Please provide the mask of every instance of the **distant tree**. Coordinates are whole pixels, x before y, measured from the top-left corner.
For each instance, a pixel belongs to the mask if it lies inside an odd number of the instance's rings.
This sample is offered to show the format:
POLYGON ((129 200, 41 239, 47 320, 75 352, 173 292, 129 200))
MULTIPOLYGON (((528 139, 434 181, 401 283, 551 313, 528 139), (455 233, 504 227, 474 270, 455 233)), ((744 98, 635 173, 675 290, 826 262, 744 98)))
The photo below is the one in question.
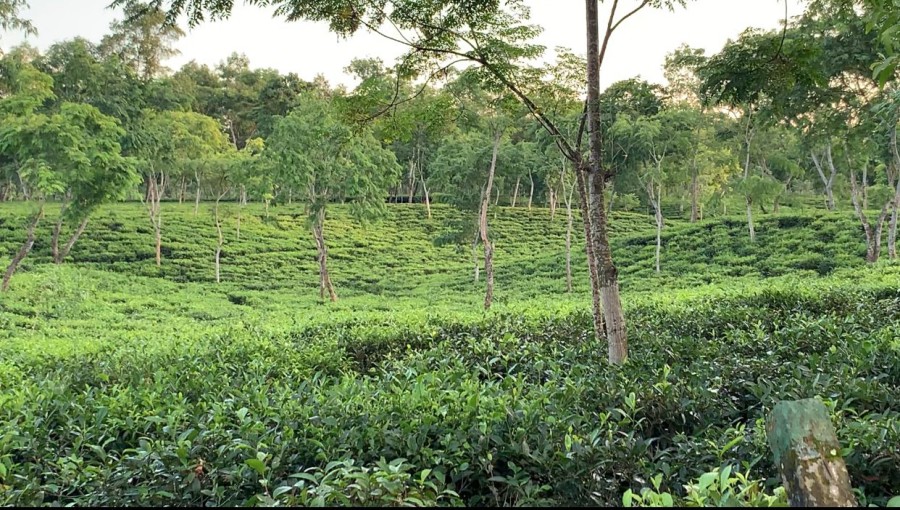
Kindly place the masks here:
POLYGON ((359 221, 373 220, 384 212, 387 188, 399 177, 401 170, 392 152, 383 148, 368 129, 355 132, 340 118, 329 100, 307 95, 301 99, 290 114, 278 121, 265 149, 264 156, 271 166, 276 178, 282 183, 304 192, 304 204, 318 252, 320 298, 324 300, 326 293, 333 302, 337 297, 328 269, 328 250, 325 234, 327 203, 337 200, 349 200, 351 213, 359 221))
POLYGON ((55 263, 61 263, 84 230, 90 215, 98 205, 120 197, 124 190, 133 185, 136 178, 132 160, 122 157, 119 142, 122 131, 115 119, 104 115, 95 108, 86 104, 63 103, 57 111, 42 113, 37 108, 52 97, 52 79, 25 63, 12 79, 10 94, 0 100, 0 149, 3 157, 13 161, 19 170, 19 176, 26 196, 37 203, 37 210, 30 219, 25 242, 13 258, 3 277, 2 290, 7 290, 12 276, 34 245, 36 227, 43 217, 45 201, 53 196, 62 196, 62 210, 54 228, 51 246, 55 263), (59 242, 64 223, 78 225, 61 249, 59 242))
POLYGON ((30 20, 26 19, 21 16, 21 11, 28 8, 29 4, 27 0, 0 0, 0 28, 1 32, 18 31, 24 32, 27 35, 37 35, 37 30, 30 20))
POLYGON ((176 25, 166 23, 166 14, 158 8, 146 3, 133 1, 124 6, 123 19, 113 21, 110 26, 111 33, 105 36, 101 41, 99 48, 100 53, 104 55, 114 55, 129 66, 145 82, 163 75, 169 70, 162 64, 167 58, 181 54, 173 45, 186 34, 176 25))

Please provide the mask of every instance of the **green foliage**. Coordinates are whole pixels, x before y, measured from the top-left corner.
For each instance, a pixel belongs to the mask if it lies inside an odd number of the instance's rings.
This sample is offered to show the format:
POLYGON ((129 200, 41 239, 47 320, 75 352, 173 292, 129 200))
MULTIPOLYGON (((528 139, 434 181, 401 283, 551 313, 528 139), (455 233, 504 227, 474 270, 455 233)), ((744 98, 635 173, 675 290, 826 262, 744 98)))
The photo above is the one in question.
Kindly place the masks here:
MULTIPOLYGON (((576 262, 576 295, 564 298, 561 254, 545 240, 564 237, 564 218, 549 222, 548 212, 500 209, 494 224, 498 249, 498 302, 490 314, 480 311, 481 289, 472 284, 467 256, 430 243, 436 233, 415 206, 390 206, 385 222, 363 229, 352 221, 348 207, 334 207, 328 219, 332 257, 342 260, 334 279, 347 290, 342 303, 320 308, 309 290, 316 287, 313 245, 297 247, 307 230, 301 208, 274 207, 269 221, 258 205, 247 206, 240 240, 227 231, 223 284, 211 286, 213 234, 210 215, 192 216, 191 206, 171 206, 168 221, 169 263, 158 270, 143 239, 148 227, 139 204, 101 207, 66 266, 49 265, 47 242, 40 243, 0 310, 0 504, 160 505, 369 504, 527 505, 620 504, 628 488, 636 493, 662 473, 656 492, 688 505, 694 497, 708 504, 763 502, 775 489, 776 470, 765 442, 764 418, 778 400, 821 396, 831 412, 853 482, 871 503, 884 505, 900 480, 896 396, 900 388, 898 267, 864 267, 855 222, 850 216, 763 216, 756 246, 730 231, 743 228, 740 220, 671 225, 668 252, 681 273, 650 277, 652 255, 635 247, 653 235, 651 221, 644 215, 614 214, 614 251, 620 257, 633 356, 624 368, 605 363, 605 347, 592 341, 589 294, 583 260, 576 262), (763 280, 752 276, 768 251, 772 269, 824 250, 837 266, 826 279, 791 268, 785 276, 763 280), (726 476, 706 485, 710 466, 742 466, 726 476), (740 278, 741 263, 715 258, 724 251, 753 260, 740 278), (701 269, 684 265, 708 257, 701 269)), ((9 254, 17 243, 6 234, 27 213, 23 206, 2 206, 0 248, 9 254)), ((446 207, 435 207, 437 217, 459 214, 446 207)))

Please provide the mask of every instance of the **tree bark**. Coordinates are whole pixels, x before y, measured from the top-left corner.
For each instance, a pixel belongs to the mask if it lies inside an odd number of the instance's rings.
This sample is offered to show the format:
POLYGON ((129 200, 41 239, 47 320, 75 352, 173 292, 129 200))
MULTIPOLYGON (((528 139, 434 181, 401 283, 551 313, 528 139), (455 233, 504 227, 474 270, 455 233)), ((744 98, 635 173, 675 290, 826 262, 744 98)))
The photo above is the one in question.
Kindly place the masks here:
POLYGON ((155 249, 156 263, 157 267, 161 267, 161 200, 166 181, 165 173, 161 172, 158 174, 151 170, 148 180, 148 188, 146 204, 154 231, 155 237, 155 249))
POLYGON ((866 239, 867 249, 866 262, 872 264, 877 262, 880 256, 883 226, 891 204, 895 201, 893 196, 883 206, 874 227, 870 223, 860 203, 860 191, 857 184, 855 171, 851 164, 850 170, 851 190, 851 199, 857 216, 863 227, 866 239))
POLYGON ((429 191, 428 190, 423 176, 421 182, 423 189, 425 204, 426 205, 427 217, 429 220, 432 219, 432 213, 431 208, 429 191))
MULTIPOLYGON (((746 150, 746 155, 744 173, 744 182, 746 183, 749 177, 749 173, 751 154, 751 145, 753 136, 752 119, 752 108, 747 115, 747 126, 745 134, 746 150)), ((749 194, 745 195, 746 201, 746 206, 750 243, 755 242, 755 231, 753 223, 752 210, 752 198, 749 194)))
POLYGON ((617 270, 613 262, 608 235, 608 221, 607 212, 604 202, 604 190, 608 179, 612 175, 603 167, 602 156, 602 139, 600 109, 600 44, 597 0, 586 0, 587 34, 587 113, 590 155, 590 176, 588 184, 590 188, 591 238, 597 262, 601 292, 601 297, 608 343, 609 361, 614 364, 622 364, 627 360, 628 348, 624 313, 622 308, 619 291, 617 270))
POLYGON ((326 291, 331 302, 337 302, 337 297, 328 271, 327 262, 327 245, 324 236, 324 211, 320 211, 312 228, 317 247, 317 257, 319 265, 320 287, 320 299, 324 300, 326 291))
POLYGON ((227 192, 227 190, 225 190, 217 197, 214 208, 214 215, 217 234, 217 243, 215 255, 215 276, 217 285, 221 281, 220 274, 220 260, 222 248, 224 240, 219 213, 219 208, 220 202, 227 192))
POLYGON ((571 241, 573 225, 572 203, 574 188, 567 193, 565 200, 567 215, 566 245, 566 289, 567 293, 572 293, 572 281, 571 258, 571 241))
POLYGON ((517 176, 514 192, 512 199, 511 207, 515 208, 517 200, 519 190, 520 182, 520 176, 517 176))
POLYGON ((490 309, 492 302, 494 287, 493 260, 493 246, 489 238, 487 218, 489 204, 494 178, 499 147, 502 133, 498 131, 494 137, 491 161, 488 178, 480 213, 480 234, 482 243, 484 247, 486 287, 484 305, 485 310, 490 309))
POLYGON ((900 209, 900 150, 898 150, 897 135, 897 130, 895 125, 891 131, 891 138, 890 142, 893 159, 893 172, 890 172, 890 177, 889 181, 893 181, 895 188, 894 202, 892 207, 891 220, 889 228, 889 255, 891 260, 897 259, 897 250, 896 245, 897 237, 898 209, 900 209))
POLYGON ((59 239, 66 212, 68 206, 68 202, 64 202, 61 206, 60 212, 52 232, 51 243, 51 252, 52 258, 55 264, 60 264, 61 262, 59 246, 59 239))
POLYGON ((415 163, 414 158, 411 158, 409 162, 409 185, 408 183, 409 190, 409 194, 408 203, 412 204, 413 202, 415 190, 416 177, 415 170, 415 163))
POLYGON ((44 204, 42 201, 38 213, 32 219, 27 230, 26 240, 14 257, 7 268, 2 281, 2 286, 0 286, 0 291, 4 292, 8 291, 10 280, 18 268, 19 265, 32 249, 35 241, 35 229, 42 218, 44 213, 44 204))
POLYGON ((528 210, 531 210, 532 208, 534 192, 534 183, 533 174, 529 171, 530 187, 529 197, 528 204, 528 210))
POLYGON ((833 186, 837 172, 832 157, 832 146, 829 141, 824 150, 822 156, 817 156, 814 150, 811 154, 814 165, 824 185, 824 191, 826 198, 826 206, 829 211, 833 211, 835 207, 833 192, 833 186), (827 177, 824 172, 822 163, 823 159, 828 165, 830 174, 827 177))
POLYGON ((694 167, 691 178, 691 212, 690 223, 696 223, 699 218, 699 178, 694 167))
POLYGON ((186 176, 182 175, 179 192, 179 204, 183 204, 186 192, 186 186, 187 188, 186 180, 186 176))
POLYGON ((53 249, 54 263, 61 264, 65 259, 77 241, 83 233, 89 221, 89 217, 84 217, 79 225, 66 242, 61 251, 57 248, 58 238, 58 231, 54 231, 53 249))
POLYGON ((198 215, 201 196, 201 183, 199 173, 195 173, 196 186, 195 201, 195 205, 194 214, 195 218, 198 215))
POLYGON ((656 245, 655 268, 656 273, 660 273, 661 243, 661 233, 663 226, 663 217, 661 209, 661 185, 654 185, 653 180, 648 180, 646 187, 647 193, 654 210, 654 214, 656 225, 656 245))
POLYGON ((585 239, 585 249, 590 278, 592 297, 592 307, 595 337, 599 340, 605 337, 605 329, 599 272, 597 264, 597 258, 594 253, 594 245, 592 237, 591 220, 589 205, 589 194, 586 183, 587 171, 582 164, 574 167, 579 194, 581 213, 585 239))

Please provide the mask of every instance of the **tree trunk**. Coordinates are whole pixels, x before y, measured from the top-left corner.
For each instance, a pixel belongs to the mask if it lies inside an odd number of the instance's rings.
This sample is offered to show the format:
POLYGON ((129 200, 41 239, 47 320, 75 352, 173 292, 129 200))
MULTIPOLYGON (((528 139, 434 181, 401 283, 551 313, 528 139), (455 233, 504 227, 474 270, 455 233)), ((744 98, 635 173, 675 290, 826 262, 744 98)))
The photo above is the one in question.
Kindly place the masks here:
POLYGON ((605 329, 599 271, 597 259, 594 253, 594 244, 592 238, 591 218, 589 207, 589 194, 586 181, 587 171, 583 163, 575 166, 574 171, 576 175, 576 184, 578 188, 585 240, 585 249, 590 278, 592 297, 592 309, 594 321, 594 329, 595 337, 599 340, 605 337, 605 329))
MULTIPOLYGON (((485 310, 490 309, 492 302, 494 287, 493 260, 493 245, 489 239, 487 217, 489 204, 494 178, 499 147, 502 133, 498 131, 495 135, 488 178, 480 213, 480 234, 482 243, 484 247, 486 287, 484 306, 485 310)), ((499 197, 499 187, 498 189, 498 199, 499 197)))
POLYGON ((220 259, 223 243, 224 245, 224 240, 219 213, 219 206, 221 200, 228 191, 224 191, 217 197, 214 208, 214 215, 217 234, 217 243, 215 255, 215 276, 217 285, 221 281, 220 274, 220 259))
POLYGON ((520 177, 517 177, 514 192, 512 199, 511 207, 515 208, 520 184, 520 177))
POLYGON ((201 185, 199 175, 199 173, 195 173, 196 190, 195 191, 195 205, 194 214, 195 218, 198 215, 201 196, 201 185))
POLYGON ((425 204, 426 205, 427 217, 429 220, 432 219, 432 214, 430 200, 429 192, 428 190, 423 176, 421 182, 423 189, 425 204))
MULTIPOLYGON (((744 173, 744 182, 746 182, 749 177, 749 173, 751 153, 751 146, 753 134, 752 123, 752 111, 751 109, 747 115, 747 126, 745 134, 746 148, 746 155, 744 173)), ((750 195, 746 195, 746 205, 750 243, 755 242, 755 231, 753 223, 752 210, 752 198, 750 195)))
POLYGON ((244 185, 241 185, 240 200, 240 205, 242 206, 246 206, 247 204, 247 194, 246 189, 244 185))
POLYGON ((239 205, 238 210, 238 212, 236 222, 236 237, 239 241, 241 234, 241 225, 242 213, 242 209, 239 205))
POLYGON ((500 195, 501 191, 499 186, 496 190, 496 193, 495 206, 499 206, 500 195))
POLYGON ((889 230, 889 255, 891 260, 897 259, 897 250, 896 245, 897 237, 898 209, 900 209, 900 150, 898 150, 897 135, 897 130, 895 125, 891 131, 891 139, 890 143, 893 157, 893 172, 891 172, 891 179, 895 187, 895 193, 891 216, 891 220, 889 230))
POLYGON ((656 225, 656 245, 655 268, 656 273, 660 273, 661 243, 661 233, 663 226, 663 217, 661 209, 661 185, 657 185, 655 186, 652 180, 648 180, 647 186, 646 186, 649 199, 654 209, 654 214, 656 225))
POLYGON ((324 211, 320 211, 312 230, 313 232, 317 247, 317 258, 320 270, 319 272, 320 297, 324 302, 326 291, 328 294, 331 302, 337 302, 337 297, 327 267, 327 247, 324 236, 324 211))
POLYGON ((692 174, 691 181, 691 212, 690 223, 696 223, 699 218, 699 179, 695 168, 692 174))
POLYGON ((183 204, 186 192, 186 186, 187 188, 186 180, 186 176, 182 175, 179 192, 179 204, 183 204))
POLYGON ((556 205, 556 191, 554 187, 550 186, 548 191, 549 197, 548 204, 550 211, 550 217, 551 223, 555 217, 556 205))
POLYGON ((410 169, 409 178, 409 196, 408 203, 412 204, 413 202, 416 184, 415 161, 411 157, 409 164, 409 171, 410 169))
POLYGON ((608 217, 604 201, 604 193, 606 184, 611 175, 603 166, 602 153, 602 138, 600 108, 600 45, 598 11, 598 2, 594 0, 586 0, 587 34, 587 113, 590 155, 590 173, 587 185, 590 187, 591 239, 597 261, 604 319, 608 342, 609 361, 614 364, 622 364, 627 360, 628 352, 626 327, 619 291, 617 270, 613 262, 608 236, 608 217))
POLYGON ((872 264, 877 262, 880 256, 883 226, 888 212, 892 204, 895 200, 893 197, 884 204, 873 228, 861 206, 860 193, 856 180, 855 171, 851 164, 850 170, 851 192, 851 200, 854 206, 855 212, 863 227, 866 239, 867 249, 866 262, 872 264))
POLYGON ((28 227, 26 240, 14 257, 7 268, 2 281, 2 286, 0 286, 0 291, 5 292, 8 290, 11 279, 22 260, 26 257, 33 247, 35 240, 35 229, 42 218, 44 213, 44 204, 42 201, 38 213, 33 217, 28 227))
POLYGON ((159 175, 152 171, 151 172, 148 179, 148 188, 146 204, 154 231, 155 237, 155 249, 156 263, 157 267, 161 267, 161 202, 162 194, 166 184, 166 178, 165 173, 160 172, 159 175))
POLYGON ((832 157, 832 147, 830 141, 826 146, 822 156, 817 156, 815 152, 811 150, 811 155, 816 169, 824 186, 824 191, 826 198, 826 206, 829 211, 834 210, 835 206, 833 192, 833 186, 837 172, 832 157), (822 167, 822 159, 828 164, 830 174, 826 176, 822 167))
POLYGON ((60 212, 52 232, 51 243, 51 250, 52 258, 55 264, 60 264, 61 260, 59 246, 59 239, 66 212, 68 205, 65 201, 61 206, 60 212))
MULTIPOLYGON (((77 228, 69 238, 61 251, 59 251, 55 245, 53 251, 54 253, 54 262, 57 264, 61 264, 65 259, 77 241, 83 233, 90 218, 84 217, 77 228)), ((54 240, 54 246, 58 241, 54 240)))
POLYGON ((529 197, 528 204, 528 210, 531 210, 532 208, 534 192, 534 183, 533 174, 529 171, 530 187, 529 197))
POLYGON ((567 213, 566 248, 566 289, 567 293, 572 293, 571 249, 571 241, 573 225, 572 202, 574 189, 574 185, 572 189, 567 195, 565 200, 567 213))

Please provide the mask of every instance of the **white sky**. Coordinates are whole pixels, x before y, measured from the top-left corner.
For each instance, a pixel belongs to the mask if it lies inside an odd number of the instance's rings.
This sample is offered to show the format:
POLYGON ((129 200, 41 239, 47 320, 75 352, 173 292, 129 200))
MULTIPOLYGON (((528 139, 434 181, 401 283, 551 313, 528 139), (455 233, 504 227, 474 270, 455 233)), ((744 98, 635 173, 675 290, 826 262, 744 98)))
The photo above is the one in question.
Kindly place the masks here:
MULTIPOLYGON (((353 82, 343 71, 353 57, 379 57, 389 64, 402 52, 402 47, 375 34, 361 33, 348 40, 340 40, 322 23, 290 23, 271 17, 271 10, 245 6, 238 0, 231 19, 201 25, 190 31, 178 46, 182 54, 168 61, 167 65, 174 69, 191 60, 214 66, 234 51, 248 55, 252 67, 272 67, 284 73, 293 72, 308 80, 320 72, 333 84, 343 83, 352 86, 353 82)), ((729 38, 734 38, 747 27, 778 28, 784 16, 784 0, 689 0, 687 8, 671 12, 664 10, 646 10, 628 20, 615 34, 610 44, 601 79, 604 87, 616 81, 638 76, 652 82, 663 83, 662 67, 665 55, 682 43, 707 49, 707 55, 717 52, 729 38)), ((30 8, 23 14, 37 26, 39 37, 29 37, 28 42, 44 50, 55 42, 81 36, 95 42, 108 32, 109 23, 122 13, 105 8, 111 0, 30 0, 30 8)), ((538 41, 551 49, 564 45, 583 55, 585 43, 583 14, 584 2, 580 0, 525 0, 532 7, 532 20, 546 29, 538 41)), ((24 40, 20 34, 5 34, 0 42, 1 47, 6 49, 24 40)), ((802 14, 803 0, 788 0, 789 16, 802 14)), ((639 0, 623 0, 622 12, 628 12, 639 0)), ((601 16, 607 16, 610 1, 606 1, 601 16)))

